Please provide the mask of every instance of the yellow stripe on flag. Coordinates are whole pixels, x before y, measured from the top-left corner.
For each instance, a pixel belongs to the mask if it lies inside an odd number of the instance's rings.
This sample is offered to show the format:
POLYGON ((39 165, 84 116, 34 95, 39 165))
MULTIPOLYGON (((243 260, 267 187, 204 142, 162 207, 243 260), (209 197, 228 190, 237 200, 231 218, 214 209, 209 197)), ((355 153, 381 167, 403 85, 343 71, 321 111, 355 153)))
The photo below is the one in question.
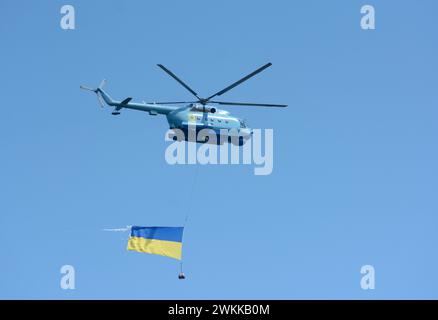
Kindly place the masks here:
POLYGON ((170 257, 181 261, 182 251, 182 242, 167 241, 154 239, 148 239, 140 237, 130 237, 128 243, 127 249, 129 250, 141 252, 146 253, 155 254, 170 257))

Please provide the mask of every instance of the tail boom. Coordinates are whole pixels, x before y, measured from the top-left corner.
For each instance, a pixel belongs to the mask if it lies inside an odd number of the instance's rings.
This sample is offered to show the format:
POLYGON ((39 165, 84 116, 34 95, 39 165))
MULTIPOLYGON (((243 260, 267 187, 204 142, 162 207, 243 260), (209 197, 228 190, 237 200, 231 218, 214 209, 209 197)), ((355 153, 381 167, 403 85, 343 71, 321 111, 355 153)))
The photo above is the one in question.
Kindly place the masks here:
POLYGON ((103 108, 104 104, 115 108, 112 114, 116 115, 120 114, 120 110, 124 108, 147 112, 148 112, 152 115, 163 114, 165 115, 179 108, 178 107, 169 105, 158 104, 142 103, 131 103, 132 98, 127 98, 121 101, 114 100, 103 88, 106 83, 105 78, 100 84, 98 88, 94 89, 84 86, 80 86, 80 88, 86 90, 94 92, 97 96, 100 104, 103 108))

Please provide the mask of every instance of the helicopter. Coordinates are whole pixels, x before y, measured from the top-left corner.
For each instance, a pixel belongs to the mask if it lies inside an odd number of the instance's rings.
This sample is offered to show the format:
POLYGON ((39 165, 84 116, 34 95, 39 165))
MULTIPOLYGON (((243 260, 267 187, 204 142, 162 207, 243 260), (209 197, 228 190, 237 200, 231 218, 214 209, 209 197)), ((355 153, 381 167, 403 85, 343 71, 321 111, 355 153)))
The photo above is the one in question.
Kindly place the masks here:
MULTIPOLYGON (((221 90, 205 98, 200 97, 196 92, 171 71, 162 64, 156 64, 160 68, 175 80, 194 96, 197 100, 191 101, 153 102, 147 102, 137 103, 131 102, 132 97, 128 97, 121 101, 114 100, 110 96, 103 88, 106 83, 105 78, 96 89, 85 86, 80 86, 81 89, 91 91, 95 93, 102 108, 104 107, 105 103, 109 106, 114 108, 112 115, 120 115, 121 109, 132 109, 147 112, 152 116, 161 115, 166 115, 170 129, 180 129, 184 134, 184 140, 189 141, 189 131, 193 130, 196 134, 202 130, 207 130, 218 137, 215 143, 223 143, 223 137, 225 132, 225 139, 230 143, 241 146, 250 138, 253 132, 251 128, 249 128, 244 120, 231 115, 229 111, 221 109, 215 107, 214 105, 268 107, 287 107, 287 105, 281 104, 250 103, 238 102, 228 102, 213 100, 216 97, 221 96, 227 92, 261 72, 272 65, 272 63, 267 63, 244 77, 221 90)), ((196 140, 196 142, 205 143, 209 142, 209 136, 205 135, 204 139, 196 140)), ((171 139, 176 140, 180 138, 173 135, 171 139)))

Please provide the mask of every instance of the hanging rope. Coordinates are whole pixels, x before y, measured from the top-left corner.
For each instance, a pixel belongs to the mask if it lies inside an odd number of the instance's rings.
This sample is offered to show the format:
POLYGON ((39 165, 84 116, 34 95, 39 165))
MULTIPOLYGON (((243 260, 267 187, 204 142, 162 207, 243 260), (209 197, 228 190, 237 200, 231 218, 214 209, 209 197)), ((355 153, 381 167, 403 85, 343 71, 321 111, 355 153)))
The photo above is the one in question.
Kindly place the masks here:
POLYGON ((193 191, 194 193, 195 186, 197 182, 198 174, 199 170, 199 166, 200 165, 196 164, 195 172, 192 184, 190 188, 189 194, 188 197, 189 199, 185 217, 184 224, 183 226, 185 227, 188 220, 192 205, 193 191))
MULTIPOLYGON (((183 226, 184 228, 184 232, 188 221, 192 206, 192 202, 193 194, 197 181, 199 169, 199 165, 197 163, 196 165, 195 172, 192 184, 189 191, 188 199, 188 203, 183 226)), ((179 279, 185 279, 185 276, 183 272, 183 262, 181 259, 180 266, 180 272, 178 276, 179 279)))

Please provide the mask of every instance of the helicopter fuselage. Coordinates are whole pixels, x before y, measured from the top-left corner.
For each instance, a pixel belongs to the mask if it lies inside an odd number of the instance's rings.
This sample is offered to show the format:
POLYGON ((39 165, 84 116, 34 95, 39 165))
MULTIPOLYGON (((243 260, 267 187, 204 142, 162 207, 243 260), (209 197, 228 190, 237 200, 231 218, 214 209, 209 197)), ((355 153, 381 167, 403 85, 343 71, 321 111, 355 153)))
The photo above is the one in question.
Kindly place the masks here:
POLYGON ((185 107, 179 108, 171 112, 166 115, 170 129, 179 129, 183 131, 185 135, 185 140, 188 140, 188 133, 190 129, 196 131, 196 134, 202 130, 215 134, 217 143, 224 140, 224 135, 230 143, 233 137, 236 137, 240 145, 244 144, 251 136, 252 130, 246 125, 244 120, 238 118, 231 115, 228 111, 214 108, 209 106, 205 106, 205 109, 201 106, 197 105, 190 105, 185 107), (208 109, 208 113, 203 111, 208 109))
MULTIPOLYGON (((234 144, 243 145, 252 136, 252 130, 248 128, 244 120, 238 118, 231 115, 228 111, 214 108, 213 106, 191 103, 182 107, 178 107, 174 105, 170 105, 150 103, 133 103, 129 98, 122 101, 114 100, 102 89, 98 88, 96 93, 101 97, 106 104, 114 108, 113 115, 119 115, 122 109, 129 109, 147 112, 151 115, 165 115, 167 119, 170 129, 180 129, 184 134, 184 140, 189 141, 189 130, 195 131, 197 137, 198 133, 203 130, 211 135, 216 135, 216 144, 224 143, 224 135, 225 140, 234 144)), ((195 139, 196 142, 207 142, 212 143, 212 141, 195 139)))

